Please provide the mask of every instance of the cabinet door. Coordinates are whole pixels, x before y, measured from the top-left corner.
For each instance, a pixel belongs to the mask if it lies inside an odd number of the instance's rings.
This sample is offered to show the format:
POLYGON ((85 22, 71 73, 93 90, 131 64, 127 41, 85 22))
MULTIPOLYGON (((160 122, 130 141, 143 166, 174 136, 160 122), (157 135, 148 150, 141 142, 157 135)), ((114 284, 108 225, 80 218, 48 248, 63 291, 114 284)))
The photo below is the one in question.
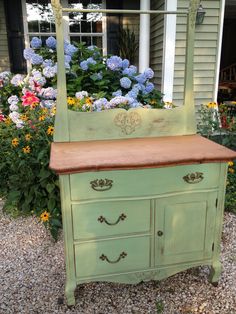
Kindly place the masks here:
POLYGON ((202 260, 211 258, 215 223, 216 209, 216 203, 217 193, 194 193, 192 194, 184 194, 177 196, 156 200, 156 212, 155 221, 156 219, 155 240, 156 252, 155 261, 156 265, 163 265, 188 262, 202 260))

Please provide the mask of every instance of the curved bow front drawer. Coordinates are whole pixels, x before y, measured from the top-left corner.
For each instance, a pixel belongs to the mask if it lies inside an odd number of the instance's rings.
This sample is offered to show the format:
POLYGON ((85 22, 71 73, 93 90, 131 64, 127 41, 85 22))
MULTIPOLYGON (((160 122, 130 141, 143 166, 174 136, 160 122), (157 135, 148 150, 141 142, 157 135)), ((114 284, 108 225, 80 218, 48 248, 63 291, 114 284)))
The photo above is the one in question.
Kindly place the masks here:
POLYGON ((98 199, 114 197, 121 197, 150 196, 162 193, 168 193, 182 191, 212 188, 218 188, 220 164, 214 163, 210 164, 199 164, 187 165, 168 167, 137 170, 102 171, 98 172, 91 172, 74 174, 70 175, 71 191, 71 199, 75 200, 98 199))
POLYGON ((72 205, 73 229, 74 235, 74 239, 81 239, 101 237, 126 234, 128 233, 147 232, 150 230, 150 200, 141 200, 139 201, 131 201, 109 202, 99 202, 93 203, 72 205))
POLYGON ((128 238, 89 242, 84 242, 75 245, 76 276, 80 278, 87 277, 92 277, 98 275, 117 273, 137 270, 146 269, 150 267, 150 259, 149 255, 150 245, 150 241, 149 236, 144 236, 142 237, 128 238))

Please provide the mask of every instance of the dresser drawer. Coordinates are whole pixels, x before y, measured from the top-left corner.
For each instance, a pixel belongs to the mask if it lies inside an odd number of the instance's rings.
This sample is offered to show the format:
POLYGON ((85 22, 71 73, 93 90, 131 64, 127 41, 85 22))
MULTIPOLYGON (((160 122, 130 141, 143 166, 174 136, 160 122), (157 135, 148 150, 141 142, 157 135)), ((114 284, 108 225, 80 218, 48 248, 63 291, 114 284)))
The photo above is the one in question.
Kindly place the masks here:
POLYGON ((92 277, 98 275, 109 274, 146 269, 150 267, 150 239, 147 235, 142 237, 128 238, 89 242, 85 242, 80 244, 75 244, 75 249, 76 276, 80 278, 87 277, 92 277))
POLYGON ((71 199, 74 200, 97 199, 116 197, 124 197, 147 196, 156 195, 162 193, 212 188, 218 187, 219 178, 220 164, 216 163, 209 163, 207 164, 198 164, 149 169, 137 170, 106 171, 81 173, 70 175, 71 191, 71 199))
POLYGON ((129 233, 146 232, 150 230, 150 200, 140 200, 138 201, 100 202, 84 204, 72 205, 73 229, 74 235, 74 239, 80 239, 100 237, 125 234, 129 233))

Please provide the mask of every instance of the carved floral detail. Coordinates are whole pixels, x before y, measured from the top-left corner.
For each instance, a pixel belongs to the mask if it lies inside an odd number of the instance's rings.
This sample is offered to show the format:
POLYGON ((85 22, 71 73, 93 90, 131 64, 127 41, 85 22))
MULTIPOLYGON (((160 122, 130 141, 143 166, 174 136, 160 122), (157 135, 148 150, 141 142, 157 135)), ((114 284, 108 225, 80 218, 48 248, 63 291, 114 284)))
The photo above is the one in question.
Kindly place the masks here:
POLYGON ((141 125, 141 121, 142 121, 141 117, 137 112, 133 112, 127 113, 120 113, 115 116, 114 121, 115 125, 121 128, 122 132, 128 135, 132 133, 141 125))

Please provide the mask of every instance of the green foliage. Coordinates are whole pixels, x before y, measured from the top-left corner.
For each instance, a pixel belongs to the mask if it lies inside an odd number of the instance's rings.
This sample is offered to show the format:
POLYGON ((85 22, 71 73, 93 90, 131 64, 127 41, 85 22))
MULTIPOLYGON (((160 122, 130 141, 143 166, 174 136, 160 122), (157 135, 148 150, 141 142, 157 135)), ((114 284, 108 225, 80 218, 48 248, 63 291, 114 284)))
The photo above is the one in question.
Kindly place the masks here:
POLYGON ((162 300, 158 300, 160 301, 156 301, 156 313, 158 314, 162 314, 164 310, 164 304, 162 300))
MULTIPOLYGON (((198 131, 204 136, 214 141, 231 149, 236 150, 236 118, 231 115, 229 115, 227 106, 223 104, 219 107, 212 105, 215 103, 209 103, 207 106, 202 105, 198 113, 199 115, 198 131)), ((225 204, 225 209, 232 212, 236 213, 236 170, 235 163, 236 161, 229 162, 228 177, 226 189, 225 204)))
POLYGON ((118 44, 120 52, 120 55, 123 59, 127 59, 132 63, 136 62, 135 61, 136 52, 137 52, 139 45, 137 40, 136 39, 134 32, 129 29, 127 25, 126 29, 122 28, 120 28, 119 35, 119 44, 118 44))

